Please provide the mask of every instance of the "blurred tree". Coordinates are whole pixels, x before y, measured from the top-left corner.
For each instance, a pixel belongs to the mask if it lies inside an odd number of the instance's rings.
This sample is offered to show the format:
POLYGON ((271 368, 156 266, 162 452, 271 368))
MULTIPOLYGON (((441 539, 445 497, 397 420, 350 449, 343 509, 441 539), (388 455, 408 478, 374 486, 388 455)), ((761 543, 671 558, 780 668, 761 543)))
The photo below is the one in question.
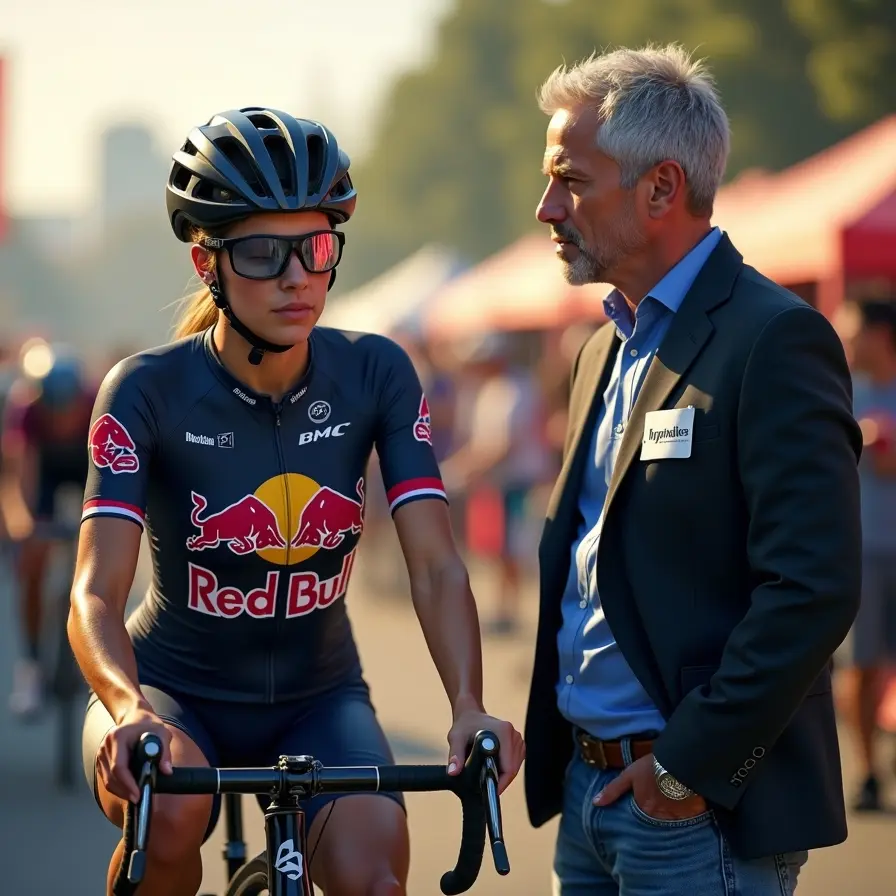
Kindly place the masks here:
POLYGON ((808 58, 808 75, 817 93, 823 110, 828 117, 847 126, 853 126, 896 111, 896 4, 891 0, 787 0, 786 5, 793 22, 812 43, 808 58))
POLYGON ((709 60, 732 123, 733 141, 729 177, 749 167, 780 169, 842 138, 896 107, 896 4, 891 0, 663 0, 630 0, 616 4, 596 4, 591 0, 459 0, 439 30, 436 54, 425 69, 407 74, 396 83, 380 115, 372 153, 359 163, 354 177, 362 193, 357 214, 348 228, 348 250, 341 266, 338 291, 344 291, 387 269, 424 243, 434 239, 453 246, 475 262, 532 228, 534 209, 543 186, 540 166, 546 121, 536 105, 536 89, 557 63, 574 61, 597 49, 677 40, 709 60))

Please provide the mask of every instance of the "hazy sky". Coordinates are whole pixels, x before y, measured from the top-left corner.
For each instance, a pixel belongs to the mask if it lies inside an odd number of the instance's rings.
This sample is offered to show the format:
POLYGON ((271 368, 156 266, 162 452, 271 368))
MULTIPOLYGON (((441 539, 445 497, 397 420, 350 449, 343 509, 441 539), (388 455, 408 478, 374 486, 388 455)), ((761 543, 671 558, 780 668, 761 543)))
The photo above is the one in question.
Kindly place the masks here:
POLYGON ((6 58, 3 189, 7 206, 12 213, 62 213, 83 211, 97 183, 98 134, 110 123, 129 120, 150 126, 167 158, 191 129, 222 109, 251 105, 267 105, 327 120, 352 155, 363 153, 373 114, 391 80, 403 70, 419 65, 431 51, 439 18, 452 5, 449 0, 125 0, 0 0, 0 54, 6 58))

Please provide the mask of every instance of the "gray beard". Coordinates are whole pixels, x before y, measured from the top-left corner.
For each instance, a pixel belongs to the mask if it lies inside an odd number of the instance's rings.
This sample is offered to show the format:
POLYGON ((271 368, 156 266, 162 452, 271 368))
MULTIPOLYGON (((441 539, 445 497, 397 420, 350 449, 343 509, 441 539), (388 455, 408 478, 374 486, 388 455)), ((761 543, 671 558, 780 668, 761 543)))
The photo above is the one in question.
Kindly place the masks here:
POLYGON ((641 248, 645 242, 643 235, 638 232, 632 208, 627 207, 623 218, 617 222, 612 233, 607 235, 603 245, 593 250, 586 245, 581 235, 567 228, 557 228, 562 237, 577 246, 579 252, 578 257, 572 262, 563 261, 563 275, 566 282, 572 286, 609 282, 607 279, 624 259, 641 248))
POLYGON ((572 262, 563 261, 563 277, 568 284, 575 286, 584 285, 590 283, 602 282, 602 278, 605 274, 606 269, 600 264, 596 258, 585 250, 577 243, 580 255, 572 262))

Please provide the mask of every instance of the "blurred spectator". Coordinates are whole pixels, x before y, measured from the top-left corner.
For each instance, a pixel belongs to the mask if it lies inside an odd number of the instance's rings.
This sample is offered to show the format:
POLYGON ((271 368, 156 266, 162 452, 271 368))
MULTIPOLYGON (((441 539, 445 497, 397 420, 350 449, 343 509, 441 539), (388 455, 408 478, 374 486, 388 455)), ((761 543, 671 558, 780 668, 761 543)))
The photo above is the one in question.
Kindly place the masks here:
MULTIPOLYGON (((488 514, 489 522, 502 530, 498 548, 500 579, 495 617, 483 627, 493 634, 507 634, 515 630, 518 625, 521 571, 526 561, 534 557, 537 537, 531 530, 528 503, 530 492, 550 477, 550 457, 544 436, 545 409, 534 373, 515 363, 510 354, 510 338, 502 334, 492 333, 477 341, 464 356, 468 373, 478 382, 469 417, 469 435, 442 464, 442 475, 449 493, 467 490, 471 518, 478 513, 488 514), (493 489, 501 502, 497 514, 488 510, 488 492, 493 489), (476 503, 476 492, 480 493, 481 503, 476 503)), ((476 536, 469 531, 469 545, 475 549, 476 536)))
POLYGON ((540 357, 537 369, 545 404, 545 438, 555 462, 555 476, 559 471, 566 434, 571 372, 580 350, 587 340, 597 330, 593 322, 581 322, 570 326, 546 342, 545 349, 540 357))
POLYGON ((23 655, 16 666, 10 707, 18 716, 33 717, 41 710, 43 695, 39 658, 44 606, 43 589, 52 544, 35 533, 35 522, 56 520, 59 492, 68 485, 83 493, 87 474, 88 457, 86 448, 96 388, 85 375, 82 362, 70 349, 34 338, 23 345, 19 369, 6 401, 2 423, 2 474, 0 478, 0 511, 6 536, 21 543, 16 568, 20 593, 23 655))
POLYGON ((860 465, 863 541, 863 586, 861 606, 853 628, 853 661, 855 669, 855 695, 851 721, 860 745, 864 779, 854 805, 855 810, 873 811, 881 809, 880 786, 876 761, 876 723, 883 691, 883 673, 887 664, 896 658, 896 302, 874 301, 852 307, 853 314, 858 311, 858 328, 852 328, 851 353, 854 369, 854 412, 862 430, 864 450, 860 465))
MULTIPOLYGON (((4 418, 5 408, 8 401, 10 391, 15 381, 17 373, 16 356, 13 346, 8 343, 0 343, 0 422, 4 418)), ((0 513, 0 538, 6 539, 6 528, 2 513, 0 513)), ((3 470, 2 452, 0 452, 0 480, 2 480, 3 470)))

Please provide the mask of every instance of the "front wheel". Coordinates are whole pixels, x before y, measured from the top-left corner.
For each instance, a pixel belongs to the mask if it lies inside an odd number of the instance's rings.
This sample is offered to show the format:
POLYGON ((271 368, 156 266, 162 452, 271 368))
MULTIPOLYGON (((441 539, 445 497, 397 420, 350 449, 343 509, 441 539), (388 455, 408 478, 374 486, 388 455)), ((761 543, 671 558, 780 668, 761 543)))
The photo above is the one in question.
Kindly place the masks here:
POLYGON ((225 896, 261 896, 269 893, 266 853, 262 853, 240 868, 238 872, 234 875, 226 892, 225 896))

